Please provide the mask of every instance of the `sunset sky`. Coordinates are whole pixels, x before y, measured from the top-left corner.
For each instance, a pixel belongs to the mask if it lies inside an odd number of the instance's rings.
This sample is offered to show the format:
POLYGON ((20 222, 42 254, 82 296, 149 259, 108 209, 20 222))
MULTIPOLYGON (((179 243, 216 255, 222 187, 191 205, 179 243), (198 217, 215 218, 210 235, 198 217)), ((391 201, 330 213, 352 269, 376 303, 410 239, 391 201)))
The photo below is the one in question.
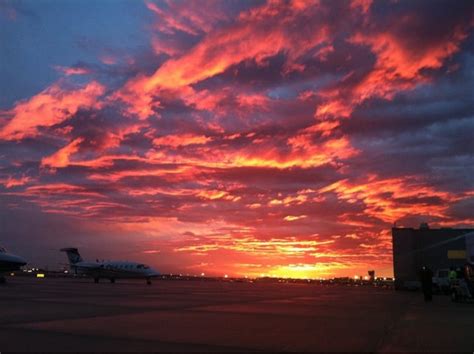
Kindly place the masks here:
POLYGON ((79 247, 84 258, 143 260, 163 272, 239 276, 270 275, 300 277, 354 276, 375 268, 377 275, 391 275, 391 225, 417 227, 424 220, 434 227, 474 226, 474 19, 473 1, 372 1, 368 0, 338 1, 233 1, 21 0, 0 2, 0 243, 35 264, 58 268, 66 259, 57 249, 67 246, 79 247))

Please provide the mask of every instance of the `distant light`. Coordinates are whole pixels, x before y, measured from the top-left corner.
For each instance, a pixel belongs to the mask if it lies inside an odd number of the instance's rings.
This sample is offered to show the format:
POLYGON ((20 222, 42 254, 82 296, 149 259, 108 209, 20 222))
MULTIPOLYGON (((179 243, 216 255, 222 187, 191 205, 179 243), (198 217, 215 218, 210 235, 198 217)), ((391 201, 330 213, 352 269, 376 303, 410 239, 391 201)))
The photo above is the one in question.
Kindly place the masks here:
POLYGON ((249 278, 247 277, 249 276, 245 275, 245 279, 249 278))
POLYGON ((64 273, 67 274, 69 273, 68 270, 65 270, 64 273))
POLYGON ((41 273, 37 273, 36 276, 38 278, 44 278, 45 276, 45 274, 41 273))
POLYGON ((203 272, 202 271, 201 276, 205 276, 205 273, 203 272))
POLYGON ((228 275, 226 274, 225 273, 224 278, 228 278, 228 275))
POLYGON ((10 276, 15 276, 15 273, 10 273, 10 276))
POLYGON ((359 276, 355 275, 354 278, 356 280, 360 279, 359 278, 359 276))

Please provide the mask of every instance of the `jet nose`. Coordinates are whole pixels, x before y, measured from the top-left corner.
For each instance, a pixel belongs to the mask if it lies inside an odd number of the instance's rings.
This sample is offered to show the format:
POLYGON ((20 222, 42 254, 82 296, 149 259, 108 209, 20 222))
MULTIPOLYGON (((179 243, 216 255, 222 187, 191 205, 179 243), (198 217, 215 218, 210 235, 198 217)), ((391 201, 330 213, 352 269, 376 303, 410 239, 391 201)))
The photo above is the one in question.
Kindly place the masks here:
POLYGON ((12 259, 12 261, 18 265, 19 267, 23 266, 27 264, 26 260, 21 257, 17 256, 13 256, 12 259))
POLYGON ((151 268, 148 274, 148 276, 152 277, 156 277, 160 275, 161 274, 157 271, 152 269, 151 268))

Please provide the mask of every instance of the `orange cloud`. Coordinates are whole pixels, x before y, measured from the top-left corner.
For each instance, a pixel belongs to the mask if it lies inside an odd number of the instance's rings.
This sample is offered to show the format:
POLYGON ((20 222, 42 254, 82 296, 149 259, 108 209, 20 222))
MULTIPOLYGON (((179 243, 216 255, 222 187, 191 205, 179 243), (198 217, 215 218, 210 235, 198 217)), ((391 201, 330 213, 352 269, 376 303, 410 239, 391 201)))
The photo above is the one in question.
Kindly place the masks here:
POLYGON ((65 183, 51 183, 53 184, 48 184, 32 186, 27 188, 24 193, 25 195, 34 196, 44 197, 54 195, 64 196, 71 195, 76 195, 94 197, 101 197, 103 196, 99 193, 91 191, 84 187, 65 183))
POLYGON ((259 94, 239 94, 237 97, 237 101, 240 107, 258 107, 264 110, 268 110, 268 107, 270 100, 267 96, 259 94))
MULTIPOLYGON (((307 16, 307 9, 312 6, 314 11, 318 6, 318 2, 309 2, 304 6, 296 6, 296 2, 271 2, 240 16, 238 23, 228 28, 212 32, 187 53, 178 58, 172 58, 167 61, 150 76, 140 76, 130 81, 126 85, 115 97, 132 106, 130 112, 137 114, 142 118, 146 118, 154 112, 149 108, 153 101, 152 96, 154 91, 162 89, 174 89, 190 85, 224 72, 228 68, 233 65, 249 59, 254 59, 257 63, 284 50, 288 53, 289 61, 293 62, 308 50, 327 39, 328 33, 326 27, 322 25, 315 26, 309 31, 308 36, 297 35, 285 27, 284 23, 297 20, 298 16, 307 16)), ((148 5, 161 14, 161 10, 157 9, 155 5, 148 5)))
POLYGON ((284 217, 284 220, 289 221, 294 221, 306 218, 308 216, 306 215, 288 215, 284 217))
POLYGON ((112 65, 116 64, 117 60, 117 58, 109 54, 104 54, 99 57, 99 60, 104 64, 108 65, 112 65))
MULTIPOLYGON (((361 81, 354 85, 345 82, 352 78, 352 72, 344 78, 340 83, 341 88, 320 90, 317 94, 325 100, 319 105, 315 113, 315 117, 320 119, 335 118, 346 118, 350 116, 356 106, 371 98, 380 98, 391 100, 398 92, 410 90, 422 83, 426 83, 429 79, 423 72, 428 69, 440 69, 445 61, 459 50, 461 42, 466 38, 468 29, 461 27, 455 27, 446 37, 437 41, 427 48, 422 47, 410 48, 404 43, 404 38, 400 38, 394 33, 388 32, 365 34, 357 33, 349 39, 350 43, 369 47, 376 58, 375 66, 361 81)), ((417 20, 417 16, 413 15, 400 19, 404 26, 412 27, 417 20)), ((352 3, 352 6, 360 7, 366 12, 371 2, 358 1, 352 3)))
MULTIPOLYGON (((364 213, 368 216, 376 218, 388 223, 392 223, 406 216, 415 215, 428 215, 444 219, 449 219, 446 213, 451 203, 470 196, 457 195, 442 191, 439 191, 432 187, 423 184, 416 179, 411 177, 403 178, 380 179, 376 176, 370 176, 365 183, 353 183, 346 179, 334 183, 319 190, 320 193, 335 192, 340 200, 344 200, 350 203, 361 202, 365 204, 365 208, 364 213), (442 202, 438 203, 433 203, 430 198, 437 198, 442 202)), ((372 224, 365 222, 361 225, 361 221, 351 220, 354 215, 347 214, 341 215, 341 220, 361 226, 372 226, 372 224)))
POLYGON ((202 198, 207 199, 214 200, 223 198, 227 199, 229 197, 232 199, 232 196, 229 196, 229 193, 227 191, 217 190, 203 190, 205 191, 198 192, 197 195, 198 196, 202 198))
MULTIPOLYGON (((179 166, 172 168, 168 168, 160 167, 144 169, 129 169, 121 171, 109 172, 98 171, 98 172, 90 174, 87 178, 95 181, 109 181, 116 182, 129 177, 144 177, 151 176, 160 177, 166 180, 178 181, 182 178, 187 179, 192 179, 195 173, 193 167, 185 166, 179 166)), ((112 166, 115 160, 127 160, 119 156, 107 156, 99 159, 92 163, 88 164, 88 166, 93 167, 112 166)), ((146 188, 141 187, 136 193, 146 194, 150 191, 152 192, 156 190, 155 188, 149 190, 146 188)), ((134 161, 142 161, 139 157, 134 161)), ((173 190, 169 190, 167 193, 171 194, 173 190)))
POLYGON ((352 112, 352 107, 348 106, 343 100, 336 99, 323 104, 317 107, 316 113, 316 117, 325 117, 325 116, 341 118, 346 118, 350 116, 352 112))
MULTIPOLYGON (((447 39, 438 41, 429 48, 422 50, 406 48, 400 39, 389 33, 383 33, 372 35, 355 34, 351 39, 351 43, 369 46, 377 58, 373 71, 354 89, 354 98, 357 102, 361 102, 371 97, 379 97, 391 99, 398 90, 404 90, 412 88, 415 85, 426 80, 422 73, 423 69, 439 69, 443 64, 445 60, 459 50, 459 45, 467 36, 465 30, 456 27, 447 39)), ((416 21, 416 18, 408 18, 404 21, 416 21)))
MULTIPOLYGON (((147 154, 147 158, 152 162, 185 164, 200 167, 229 168, 236 167, 264 167, 282 169, 286 169, 294 167, 307 168, 324 165, 339 160, 343 160, 348 158, 357 154, 357 150, 351 147, 349 140, 345 137, 334 139, 330 139, 321 143, 314 143, 308 135, 303 135, 289 139, 289 144, 294 148, 290 151, 286 152, 281 152, 273 146, 269 146, 263 145, 264 148, 256 150, 248 148, 243 148, 239 150, 217 150, 206 147, 196 150, 193 156, 186 154, 181 155, 175 151, 173 154, 169 154, 165 151, 159 150, 150 150, 147 154)), ((170 140, 175 143, 175 137, 170 140)), ((176 144, 182 140, 177 140, 176 144)))
POLYGON ((230 250, 243 253, 247 253, 272 258, 272 256, 304 256, 309 252, 313 252, 317 251, 319 246, 331 244, 335 241, 321 241, 302 239, 298 239, 294 237, 282 238, 272 238, 268 240, 260 240, 252 236, 244 237, 238 237, 225 234, 217 237, 213 236, 209 238, 213 243, 204 243, 188 246, 179 247, 174 250, 176 252, 193 252, 197 251, 206 253, 218 250, 230 250))
POLYGON ((79 149, 80 144, 85 140, 80 137, 75 139, 65 146, 52 155, 48 157, 43 158, 41 162, 42 167, 56 168, 60 168, 67 167, 70 162, 70 156, 76 153, 79 149))
POLYGON ((227 16, 224 11, 219 10, 223 2, 217 1, 208 1, 204 3, 201 1, 188 0, 183 2, 177 1, 166 1, 159 6, 151 1, 146 1, 145 3, 148 9, 154 13, 160 19, 154 23, 154 29, 166 34, 173 34, 176 32, 183 32, 195 36, 203 32, 208 32, 212 29, 216 22, 225 20, 227 16))
POLYGON ((81 89, 73 90, 66 90, 61 88, 59 84, 55 84, 43 91, 39 94, 27 100, 18 102, 12 110, 6 112, 2 112, 2 116, 10 118, 0 131, 0 139, 7 140, 20 140, 29 137, 38 136, 40 127, 49 127, 60 123, 71 117, 81 108, 97 108, 101 105, 97 100, 99 96, 103 95, 105 91, 105 87, 97 82, 93 81, 81 89))
POLYGON ((157 146, 167 146, 175 148, 183 146, 194 145, 201 145, 213 140, 209 137, 190 134, 183 134, 181 135, 169 135, 162 137, 153 139, 153 144, 157 146))
POLYGON ((78 75, 86 75, 91 73, 92 72, 90 69, 78 67, 71 67, 55 66, 54 68, 58 71, 62 73, 67 76, 78 75))
POLYGON ((178 19, 174 16, 164 11, 154 3, 147 0, 145 3, 148 9, 149 9, 160 17, 161 21, 158 22, 160 31, 171 33, 176 30, 185 32, 194 35, 198 34, 193 28, 185 23, 185 22, 178 19))
POLYGON ((4 179, 0 179, 0 184, 4 185, 7 189, 10 188, 21 186, 26 184, 32 180, 32 178, 27 176, 24 176, 20 178, 15 178, 11 176, 7 177, 9 178, 4 179))

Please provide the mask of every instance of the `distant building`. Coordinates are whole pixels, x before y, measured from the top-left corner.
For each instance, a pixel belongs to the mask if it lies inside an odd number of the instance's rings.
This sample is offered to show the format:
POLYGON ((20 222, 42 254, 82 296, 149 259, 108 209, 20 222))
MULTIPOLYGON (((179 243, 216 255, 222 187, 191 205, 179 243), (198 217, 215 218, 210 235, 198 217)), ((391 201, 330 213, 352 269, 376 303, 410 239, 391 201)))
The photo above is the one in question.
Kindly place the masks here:
POLYGON ((419 229, 409 228, 400 228, 396 227, 392 228, 393 256, 393 260, 395 283, 395 289, 419 287, 419 272, 422 266, 427 265, 434 273, 438 270, 453 267, 463 266, 467 262, 466 247, 466 239, 463 235, 474 231, 474 229, 452 229, 448 228, 434 229, 430 229, 427 223, 422 223, 419 229))

